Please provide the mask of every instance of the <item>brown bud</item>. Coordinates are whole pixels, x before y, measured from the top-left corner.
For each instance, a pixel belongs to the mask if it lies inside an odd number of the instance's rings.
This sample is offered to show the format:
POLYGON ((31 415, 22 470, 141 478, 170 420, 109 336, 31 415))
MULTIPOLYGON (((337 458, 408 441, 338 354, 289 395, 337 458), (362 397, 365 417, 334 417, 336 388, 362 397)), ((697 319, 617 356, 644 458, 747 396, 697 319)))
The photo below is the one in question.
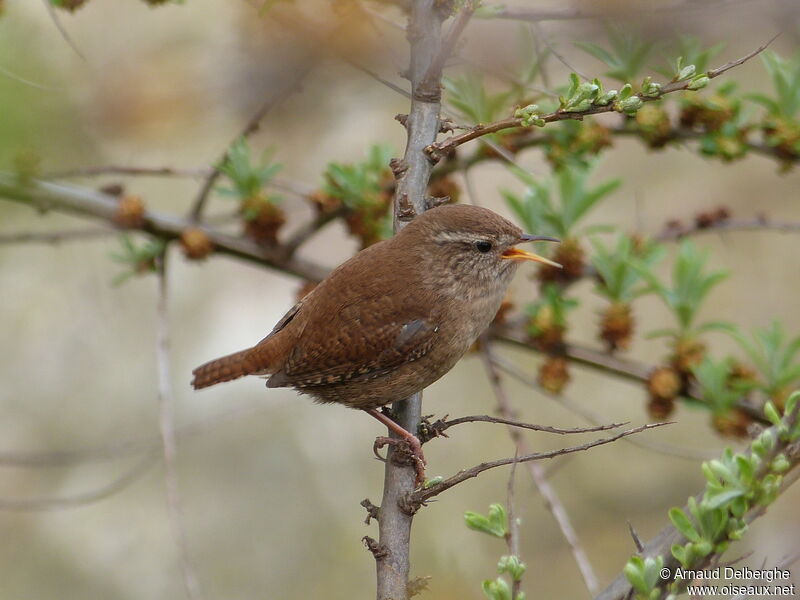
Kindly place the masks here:
POLYGON ((650 375, 647 382, 647 387, 650 394, 651 398, 662 400, 673 400, 680 392, 682 388, 682 381, 678 373, 673 368, 661 366, 655 369, 650 375))
POLYGON ((631 306, 625 303, 613 303, 604 311, 601 321, 601 330, 599 336, 607 345, 610 350, 622 349, 626 349, 630 346, 634 323, 631 306))
POLYGON ((186 257, 192 260, 201 260, 205 258, 212 252, 214 247, 212 242, 205 231, 196 227, 189 227, 183 231, 180 238, 180 242, 183 250, 186 257))
POLYGON ((545 390, 555 394, 559 394, 567 384, 571 378, 569 372, 569 363, 564 357, 556 356, 550 356, 540 365, 537 381, 545 390))
POLYGON ((280 207, 260 193, 243 200, 240 209, 244 219, 244 233, 260 245, 276 245, 278 241, 277 236, 280 229, 286 222, 285 213, 280 207))
POLYGON ((725 436, 740 438, 744 438, 748 437, 748 427, 752 422, 752 418, 741 408, 735 407, 726 413, 712 416, 712 422, 715 429, 720 433, 725 436))
POLYGON ((125 195, 118 199, 117 211, 114 217, 114 222, 119 226, 125 228, 134 228, 141 227, 144 222, 145 207, 141 197, 134 195, 125 195))
POLYGON ((688 377, 692 375, 692 368, 698 365, 703 361, 706 351, 706 346, 700 341, 693 339, 684 339, 677 342, 675 346, 674 353, 671 359, 672 366, 681 374, 688 377))
POLYGON ((555 262, 561 264, 563 268, 559 268, 544 264, 539 266, 538 277, 541 281, 548 281, 564 283, 568 283, 579 279, 583 274, 585 266, 585 252, 577 239, 573 238, 567 238, 559 244, 552 258, 555 262))
POLYGON ((674 410, 674 399, 666 399, 651 397, 647 406, 648 414, 653 418, 657 420, 663 420, 669 417, 674 410))

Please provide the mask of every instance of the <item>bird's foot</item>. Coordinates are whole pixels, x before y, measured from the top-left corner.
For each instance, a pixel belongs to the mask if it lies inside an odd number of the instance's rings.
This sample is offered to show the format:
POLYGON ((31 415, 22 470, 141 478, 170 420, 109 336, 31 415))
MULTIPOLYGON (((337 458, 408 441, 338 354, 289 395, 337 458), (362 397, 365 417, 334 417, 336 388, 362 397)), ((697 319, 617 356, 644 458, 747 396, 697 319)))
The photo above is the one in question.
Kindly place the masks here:
POLYGON ((387 446, 391 446, 395 449, 392 458, 397 464, 404 465, 413 465, 416 472, 415 487, 419 487, 425 482, 425 468, 426 462, 420 440, 414 435, 409 434, 399 439, 383 436, 377 437, 373 447, 373 451, 378 459, 385 462, 386 459, 379 455, 379 450, 387 446))

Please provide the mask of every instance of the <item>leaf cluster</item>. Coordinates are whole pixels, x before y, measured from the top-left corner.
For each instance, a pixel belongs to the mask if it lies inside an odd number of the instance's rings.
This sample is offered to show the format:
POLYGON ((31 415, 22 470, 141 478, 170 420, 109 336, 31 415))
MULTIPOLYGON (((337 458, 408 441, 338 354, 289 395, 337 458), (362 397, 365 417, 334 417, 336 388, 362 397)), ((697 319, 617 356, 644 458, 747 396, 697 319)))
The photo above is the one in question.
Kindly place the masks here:
POLYGON ((164 253, 166 246, 164 240, 157 238, 150 238, 137 245, 129 235, 123 234, 120 238, 121 249, 109 255, 114 262, 124 265, 128 268, 116 276, 112 281, 112 285, 119 285, 136 275, 155 271, 155 258, 164 253))
MULTIPOLYGON (((576 226, 601 200, 607 197, 620 186, 621 181, 617 179, 607 180, 594 187, 590 187, 588 181, 593 168, 579 163, 556 170, 552 178, 538 180, 520 169, 512 168, 512 172, 528 186, 522 198, 506 190, 502 191, 505 201, 522 224, 530 231, 534 231, 538 234, 567 238, 576 234, 576 226)), ((595 227, 583 229, 583 233, 600 230, 595 227)))
POLYGON ((763 378, 763 383, 757 385, 770 396, 778 393, 791 384, 800 379, 800 363, 796 360, 800 351, 800 336, 788 340, 782 325, 774 320, 769 327, 755 331, 749 339, 737 331, 732 334, 744 350, 763 378))
POLYGON ((370 147, 367 157, 362 162, 348 163, 330 163, 324 175, 324 192, 339 200, 349 209, 356 209, 361 206, 373 206, 381 203, 381 198, 385 181, 390 175, 388 164, 392 154, 392 148, 379 144, 375 144, 370 147))
POLYGON ((596 253, 592 256, 592 262, 598 272, 598 284, 595 291, 613 302, 622 303, 628 303, 637 298, 652 291, 652 287, 646 284, 640 271, 633 267, 634 261, 650 272, 666 253, 663 247, 650 241, 645 241, 638 248, 630 236, 620 234, 613 248, 609 248, 597 239, 590 239, 596 253))
MULTIPOLYGON (((265 153, 259 161, 254 161, 248 144, 244 138, 240 137, 230 147, 219 169, 231 182, 232 187, 226 188, 217 188, 217 191, 225 195, 238 197, 243 200, 257 196, 282 167, 280 164, 270 162, 270 153, 265 153)), ((272 202, 278 201, 278 197, 269 197, 272 202)))
POLYGON ((635 261, 631 263, 673 313, 678 321, 678 328, 661 330, 651 333, 652 337, 666 335, 683 339, 694 336, 705 331, 717 329, 731 330, 728 324, 717 321, 694 325, 698 311, 712 289, 728 276, 728 272, 720 270, 707 272, 705 266, 708 259, 708 250, 699 250, 690 240, 684 240, 680 245, 677 257, 673 269, 671 286, 666 285, 654 274, 648 266, 640 261, 635 261))

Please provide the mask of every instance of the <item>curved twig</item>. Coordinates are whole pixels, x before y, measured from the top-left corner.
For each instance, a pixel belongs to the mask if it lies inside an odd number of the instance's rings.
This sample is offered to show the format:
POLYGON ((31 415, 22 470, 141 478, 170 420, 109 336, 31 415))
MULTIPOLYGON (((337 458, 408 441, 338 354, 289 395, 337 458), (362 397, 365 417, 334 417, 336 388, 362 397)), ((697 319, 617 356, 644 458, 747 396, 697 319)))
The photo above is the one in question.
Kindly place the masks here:
POLYGON ((49 498, 12 499, 0 499, 0 510, 13 511, 45 511, 67 509, 87 505, 107 498, 125 489, 140 477, 149 467, 153 465, 159 454, 155 451, 151 451, 129 471, 107 485, 90 492, 83 493, 72 496, 49 498))
POLYGON ((584 444, 551 451, 531 453, 523 456, 506 458, 481 463, 470 468, 465 469, 446 479, 427 488, 415 491, 408 497, 409 505, 421 505, 432 498, 453 487, 488 470, 517 462, 522 463, 534 460, 542 460, 573 453, 585 451, 595 447, 611 443, 628 436, 666 425, 672 424, 672 422, 660 422, 647 424, 620 432, 612 436, 600 439, 584 444))

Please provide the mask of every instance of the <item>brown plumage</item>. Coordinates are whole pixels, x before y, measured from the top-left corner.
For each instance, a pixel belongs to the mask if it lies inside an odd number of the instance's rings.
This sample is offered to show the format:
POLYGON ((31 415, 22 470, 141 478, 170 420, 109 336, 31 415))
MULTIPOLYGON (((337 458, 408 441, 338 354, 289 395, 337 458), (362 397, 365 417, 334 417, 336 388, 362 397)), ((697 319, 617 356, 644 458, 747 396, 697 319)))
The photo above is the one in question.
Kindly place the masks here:
MULTIPOLYGON (((519 260, 550 261, 513 247, 517 243, 544 238, 525 235, 518 227, 489 210, 472 206, 450 205, 431 210, 417 217, 395 237, 368 247, 340 266, 290 310, 267 337, 253 347, 204 364, 194 370, 193 388, 198 389, 247 375, 269 376, 267 387, 292 387, 322 402, 334 402, 365 410, 384 420, 374 409, 418 392, 448 372, 488 326, 500 306, 519 260)), ((417 439, 389 421, 411 443, 421 465, 421 452, 417 439)))
POLYGON ((495 315, 518 262, 506 258, 529 259, 535 256, 513 249, 514 244, 528 240, 517 227, 490 210, 469 206, 443 206, 419 216, 395 237, 366 248, 335 270, 280 320, 271 333, 254 347, 214 360, 194 370, 193 386, 198 389, 247 375, 270 375, 267 387, 293 387, 323 402, 337 402, 356 408, 375 408, 415 393, 445 374, 468 349, 495 315))

